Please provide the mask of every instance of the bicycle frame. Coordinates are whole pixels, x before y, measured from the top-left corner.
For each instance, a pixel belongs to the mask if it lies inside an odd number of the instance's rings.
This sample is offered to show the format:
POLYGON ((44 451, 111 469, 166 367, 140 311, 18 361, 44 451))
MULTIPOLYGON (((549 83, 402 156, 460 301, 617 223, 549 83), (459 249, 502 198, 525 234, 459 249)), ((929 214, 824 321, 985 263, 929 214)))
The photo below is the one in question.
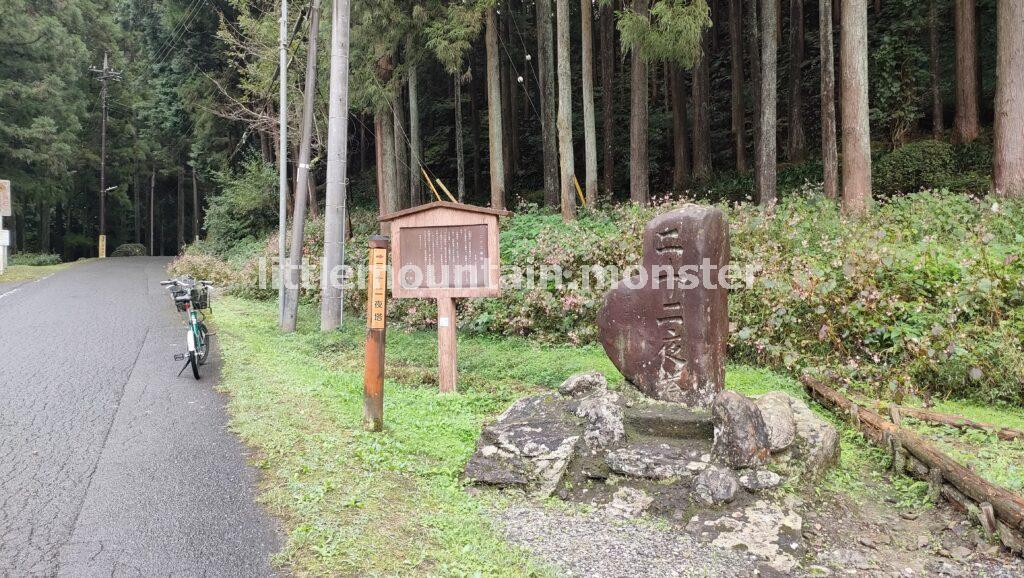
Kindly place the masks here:
POLYGON ((199 329, 200 320, 197 311, 193 306, 191 302, 186 304, 185 314, 187 317, 187 323, 189 330, 186 335, 187 343, 187 349, 189 353, 196 353, 204 344, 199 329))

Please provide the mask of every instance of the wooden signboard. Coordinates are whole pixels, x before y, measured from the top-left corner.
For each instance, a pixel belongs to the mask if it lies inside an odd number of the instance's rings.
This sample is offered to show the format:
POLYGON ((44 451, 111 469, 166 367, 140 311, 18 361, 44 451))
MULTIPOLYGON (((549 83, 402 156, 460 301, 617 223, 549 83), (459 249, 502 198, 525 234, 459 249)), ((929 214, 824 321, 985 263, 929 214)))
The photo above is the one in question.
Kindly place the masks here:
POLYGON ((489 297, 501 295, 498 217, 508 215, 507 211, 449 202, 438 201, 382 216, 381 221, 390 223, 393 277, 392 296, 396 298, 434 298, 438 302, 439 379, 441 392, 456 391, 456 325, 454 299, 464 297, 489 297))

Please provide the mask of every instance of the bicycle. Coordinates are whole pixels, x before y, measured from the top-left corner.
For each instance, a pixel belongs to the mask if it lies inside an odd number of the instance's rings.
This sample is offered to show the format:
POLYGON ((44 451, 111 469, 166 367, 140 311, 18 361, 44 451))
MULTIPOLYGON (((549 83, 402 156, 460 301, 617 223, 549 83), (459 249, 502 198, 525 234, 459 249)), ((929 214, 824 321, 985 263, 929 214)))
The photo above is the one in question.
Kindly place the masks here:
MULTIPOLYGON (((159 283, 170 290, 177 310, 183 314, 187 326, 186 339, 188 359, 178 375, 191 365, 193 375, 196 380, 200 380, 199 366, 207 363, 209 355, 210 335, 204 323, 205 316, 202 311, 210 309, 209 288, 214 285, 208 281, 196 280, 186 277, 163 281, 159 283)), ((178 360, 184 359, 185 355, 179 354, 174 357, 178 360)))

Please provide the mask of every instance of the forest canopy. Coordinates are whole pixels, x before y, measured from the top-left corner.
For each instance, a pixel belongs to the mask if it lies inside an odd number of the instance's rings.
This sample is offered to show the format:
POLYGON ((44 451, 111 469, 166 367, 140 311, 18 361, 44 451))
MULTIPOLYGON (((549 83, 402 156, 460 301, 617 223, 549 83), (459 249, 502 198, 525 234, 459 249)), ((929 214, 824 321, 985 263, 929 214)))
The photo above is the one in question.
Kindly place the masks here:
MULTIPOLYGON (((804 182, 820 182, 851 211, 868 205, 846 198, 880 198, 937 186, 972 195, 1021 193, 1022 152, 1008 135, 1021 122, 998 87, 1020 85, 1019 26, 1001 24, 1014 17, 1012 3, 993 0, 850 2, 791 0, 605 0, 595 3, 390 0, 351 4, 347 204, 396 209, 451 194, 469 203, 547 206, 571 219, 577 204, 648 203, 653 195, 681 194, 700 199, 773 203, 804 182), (862 58, 867 69, 863 81, 849 73, 862 58), (800 177, 789 183, 777 176, 782 168, 800 177)), ((270 233, 275 215, 255 219, 237 205, 244 190, 248 202, 272 210, 277 193, 279 2, 260 0, 69 0, 61 2, 10 0, 0 8, 8 33, 0 44, 0 176, 13 182, 15 213, 9 224, 17 251, 57 253, 68 259, 96 255, 102 202, 110 248, 128 242, 144 243, 155 254, 175 254, 197 237, 270 233), (104 59, 112 74, 103 81, 104 59)), ((297 184, 312 13, 318 20, 321 39, 316 58, 307 192, 311 217, 324 211, 332 3, 298 0, 289 5, 287 98, 289 210, 297 184)))

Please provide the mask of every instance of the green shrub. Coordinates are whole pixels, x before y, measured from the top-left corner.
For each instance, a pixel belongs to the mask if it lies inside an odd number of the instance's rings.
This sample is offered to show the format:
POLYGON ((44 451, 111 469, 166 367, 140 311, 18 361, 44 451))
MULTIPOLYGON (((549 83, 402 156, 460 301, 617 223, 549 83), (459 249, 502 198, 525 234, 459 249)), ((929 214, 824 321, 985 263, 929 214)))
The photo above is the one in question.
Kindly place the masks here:
MULTIPOLYGON (((748 203, 726 209, 730 220, 733 264, 752 265, 759 271, 751 288, 734 291, 730 298, 731 358, 764 365, 796 374, 808 369, 829 370, 871 394, 932 392, 989 400, 1024 402, 1024 260, 1021 256, 1024 203, 975 199, 946 191, 928 191, 882 201, 868 218, 858 221, 844 220, 834 204, 822 198, 818 187, 808 186, 785 197, 773 216, 748 203)), ((628 206, 581 214, 579 220, 565 225, 557 215, 530 207, 502 223, 502 257, 506 266, 548 263, 571 271, 585 264, 631 265, 640 253, 641 232, 649 217, 679 205, 677 200, 650 209, 628 206)), ((460 317, 466 330, 528 336, 545 341, 588 343, 596 340, 596 316, 604 295, 577 287, 548 285, 540 288, 507 288, 499 298, 460 301, 460 317)), ((392 319, 431 327, 434 311, 429 302, 392 301, 392 319)))
POLYGON ((942 186, 945 179, 955 172, 954 167, 953 147, 949 143, 928 139, 906 144, 881 157, 872 167, 874 193, 888 195, 900 193, 912 193, 925 188, 936 188, 942 186))
POLYGON ((230 286, 238 280, 239 276, 237 270, 216 255, 204 252, 195 246, 188 246, 182 255, 178 256, 169 264, 167 270, 171 277, 189 276, 195 279, 208 280, 219 286, 230 286))
POLYGON ((992 143, 988 134, 983 134, 974 140, 968 143, 953 145, 953 152, 957 170, 961 172, 973 172, 983 174, 988 174, 992 171, 993 149, 992 143))
POLYGON ((240 243, 263 238, 277 226, 278 202, 276 169, 256 155, 251 155, 237 172, 219 174, 216 179, 222 191, 209 200, 204 222, 207 230, 207 244, 217 253, 226 252, 240 243))
POLYGON ((9 265, 46 266, 60 264, 62 261, 60 256, 55 254, 29 253, 18 253, 11 256, 9 260, 9 265))
POLYGON ((122 257, 145 256, 147 252, 145 245, 138 243, 127 243, 119 246, 111 255, 111 257, 122 257))
POLYGON ((924 189, 947 189, 954 192, 979 196, 987 194, 991 189, 991 145, 981 139, 969 144, 955 145, 942 141, 927 139, 910 143, 878 156, 872 168, 874 194, 888 197, 900 193, 911 193, 924 189))
POLYGON ((1021 339, 1024 304, 1024 270, 1019 259, 1024 202, 996 204, 991 200, 977 200, 944 191, 928 191, 883 202, 869 217, 860 221, 844 221, 832 204, 810 199, 782 204, 773 218, 757 218, 741 208, 731 215, 734 261, 755 263, 762 271, 753 287, 732 294, 729 314, 737 329, 731 340, 731 356, 797 372, 810 367, 835 372, 852 383, 868 384, 870 393, 929 391, 994 401, 1024 402, 1024 350, 1021 339))

